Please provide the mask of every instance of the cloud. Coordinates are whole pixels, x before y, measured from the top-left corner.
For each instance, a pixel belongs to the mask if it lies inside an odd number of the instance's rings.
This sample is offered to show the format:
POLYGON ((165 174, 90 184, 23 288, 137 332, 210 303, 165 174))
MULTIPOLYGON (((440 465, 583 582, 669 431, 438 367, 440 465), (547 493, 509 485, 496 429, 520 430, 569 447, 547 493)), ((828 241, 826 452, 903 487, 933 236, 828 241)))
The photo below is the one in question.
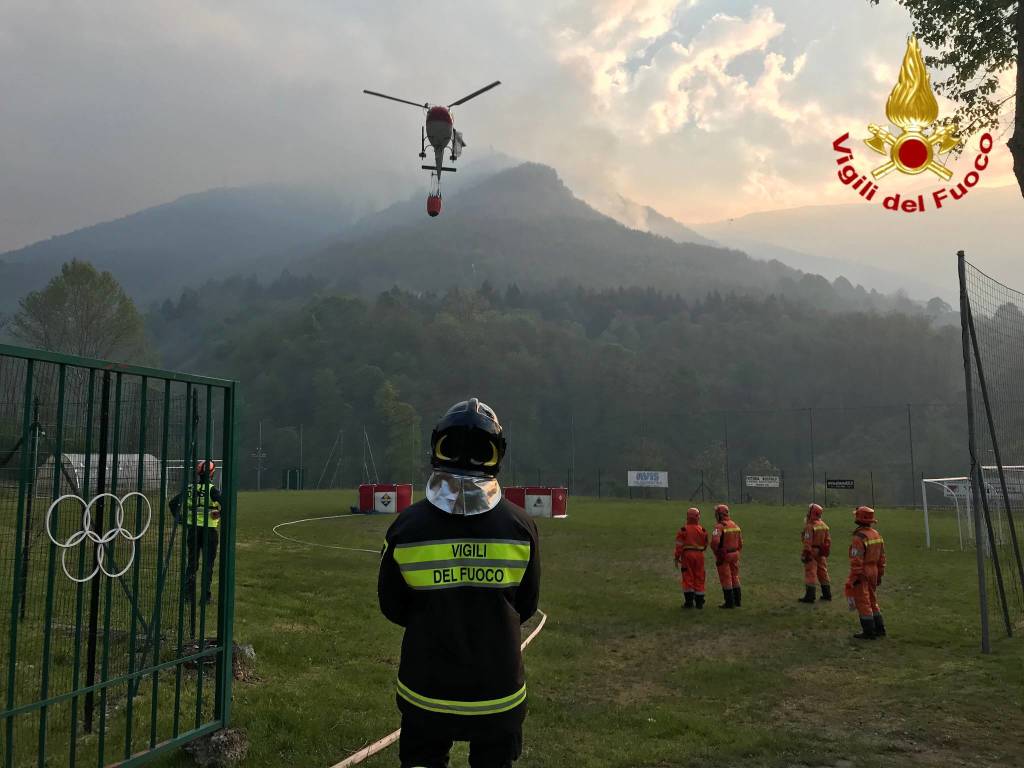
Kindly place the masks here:
POLYGON ((694 5, 695 0, 608 0, 594 4, 591 9, 590 26, 582 29, 564 28, 559 35, 563 46, 559 58, 590 79, 590 90, 595 99, 595 107, 599 110, 611 109, 613 95, 629 93, 632 76, 628 64, 634 57, 642 55, 647 47, 672 29, 674 16, 681 8, 694 5))
MULTIPOLYGON (((724 218, 773 207, 815 202, 844 192, 833 181, 831 140, 880 120, 910 26, 904 10, 893 4, 844 3, 841 12, 823 13, 821 0, 561 0, 529 7, 513 0, 454 0, 432 7, 428 25, 421 14, 399 0, 298 1, 100 0, 5 0, 0 36, 0 89, 4 107, 0 138, 0 251, 210 187, 265 182, 315 183, 339 188, 368 207, 427 190, 418 159, 420 115, 414 108, 365 97, 360 90, 370 88, 414 100, 451 101, 496 78, 503 86, 456 110, 456 121, 467 137, 466 163, 491 146, 513 156, 551 164, 584 198, 623 195, 687 222, 724 218)), ((1000 161, 1000 178, 1008 177, 1009 162, 1000 161)))

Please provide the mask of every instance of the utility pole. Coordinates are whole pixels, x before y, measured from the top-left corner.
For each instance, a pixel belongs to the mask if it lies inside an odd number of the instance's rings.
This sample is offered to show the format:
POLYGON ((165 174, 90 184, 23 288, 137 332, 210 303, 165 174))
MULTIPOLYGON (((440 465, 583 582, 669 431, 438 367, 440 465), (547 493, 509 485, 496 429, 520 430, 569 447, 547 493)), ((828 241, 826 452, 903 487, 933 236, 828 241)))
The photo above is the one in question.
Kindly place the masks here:
POLYGON ((570 458, 569 471, 567 481, 568 491, 571 495, 575 495, 575 491, 574 487, 575 481, 575 448, 574 425, 574 416, 570 413, 570 458))
POLYGON ((725 470, 725 496, 727 501, 731 503, 730 492, 731 485, 730 478, 729 453, 728 426, 728 411, 723 412, 724 426, 724 448, 725 470))
POLYGON ((261 491, 262 483, 263 461, 267 458, 267 453, 263 450, 262 441, 262 419, 258 424, 258 444, 256 450, 250 455, 257 460, 257 491, 261 491))
POLYGON ((916 508, 917 504, 916 499, 916 479, 915 464, 913 448, 912 415, 911 404, 907 403, 908 437, 909 452, 911 476, 912 505, 916 508))
POLYGON ((808 408, 809 418, 810 453, 811 464, 812 498, 812 502, 816 501, 815 465, 814 443, 813 420, 813 408, 808 408))
POLYGON ((301 424, 297 426, 293 425, 283 426, 278 429, 283 430, 287 430, 291 431, 297 436, 298 442, 298 476, 296 479, 296 490, 300 490, 304 487, 303 464, 303 433, 304 425, 301 424))

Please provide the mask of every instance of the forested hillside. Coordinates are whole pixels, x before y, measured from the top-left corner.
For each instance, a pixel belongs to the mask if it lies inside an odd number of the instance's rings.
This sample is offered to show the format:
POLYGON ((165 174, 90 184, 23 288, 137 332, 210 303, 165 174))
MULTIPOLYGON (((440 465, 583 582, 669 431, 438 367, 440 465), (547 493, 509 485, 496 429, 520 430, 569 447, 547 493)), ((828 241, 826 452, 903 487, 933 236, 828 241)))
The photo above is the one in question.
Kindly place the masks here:
POLYGON ((868 309, 918 311, 921 307, 900 296, 888 296, 856 286, 843 278, 831 281, 787 267, 779 261, 755 261, 742 252, 708 245, 685 243, 627 227, 601 214, 573 195, 551 167, 527 163, 495 174, 447 199, 445 214, 436 219, 409 215, 382 232, 373 229, 364 237, 342 240, 310 256, 289 263, 294 274, 312 273, 339 291, 370 297, 396 286, 413 292, 444 291, 456 286, 472 289, 487 281, 499 288, 515 283, 524 290, 546 289, 557 285, 569 290, 580 284, 587 288, 650 287, 696 300, 715 290, 758 296, 776 294, 835 311, 868 309))
MULTIPOLYGON (((382 478, 421 480, 426 466, 423 446, 433 420, 453 401, 475 393, 497 409, 511 433, 510 480, 569 484, 582 493, 611 490, 629 468, 668 468, 681 486, 695 485, 702 471, 709 486, 738 494, 739 473, 784 471, 795 487, 810 488, 810 475, 868 473, 891 501, 909 501, 915 471, 962 474, 962 370, 953 312, 939 299, 926 305, 864 289, 841 277, 831 280, 710 244, 676 241, 690 232, 646 208, 637 211, 668 238, 624 226, 575 197, 551 168, 530 163, 502 169, 502 162, 457 186, 437 220, 403 203, 348 227, 346 236, 315 247, 299 245, 346 223, 350 215, 327 199, 242 190, 201 195, 30 248, 34 268, 74 254, 109 270, 148 311, 147 331, 163 366, 238 378, 244 386, 242 446, 251 454, 261 420, 271 472, 299 463, 298 427, 302 427, 307 482, 356 483, 376 464, 382 478), (915 419, 916 466, 909 461, 909 420, 915 419)), ((252 461, 245 462, 243 482, 255 485, 252 461)))
MULTIPOLYGON (((229 281, 163 306, 149 321, 170 366, 240 378, 245 394, 242 446, 249 455, 260 419, 273 470, 297 462, 295 431, 277 428, 303 424, 308 482, 316 482, 341 431, 344 435, 340 467, 332 458, 326 476, 351 484, 363 477, 364 428, 382 478, 420 480, 427 464, 422 448, 433 422, 452 401, 476 394, 495 407, 510 431, 510 473, 522 480, 566 483, 570 466, 575 466, 577 490, 595 492, 597 469, 604 470, 605 491, 630 468, 668 468, 680 478, 695 478, 703 468, 711 485, 724 486, 724 441, 729 440, 730 473, 766 463, 807 486, 810 469, 807 407, 816 407, 817 472, 876 471, 879 493, 908 494, 906 402, 915 404, 918 469, 945 472, 962 469, 962 372, 957 328, 935 327, 923 316, 828 312, 775 296, 759 298, 713 293, 698 302, 648 289, 521 291, 517 286, 416 294, 395 289, 368 300, 329 291, 303 298, 312 288, 302 279, 286 279, 265 288, 252 281, 229 281)), ((253 462, 245 461, 244 483, 254 484, 253 462)))

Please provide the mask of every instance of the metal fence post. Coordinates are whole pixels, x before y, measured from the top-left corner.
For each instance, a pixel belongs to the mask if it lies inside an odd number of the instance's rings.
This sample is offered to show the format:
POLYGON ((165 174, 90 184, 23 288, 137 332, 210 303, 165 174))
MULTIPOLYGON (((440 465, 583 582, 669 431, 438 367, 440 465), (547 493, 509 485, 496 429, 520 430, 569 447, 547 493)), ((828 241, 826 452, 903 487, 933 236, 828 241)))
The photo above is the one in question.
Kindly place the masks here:
POLYGON ((725 491, 726 501, 731 503, 730 494, 730 489, 731 485, 730 480, 729 451, 728 424, 728 411, 723 412, 724 428, 724 449, 725 471, 725 482, 726 486, 725 491))
MULTIPOLYGON (((22 512, 25 501, 25 480, 29 453, 26 446, 30 421, 33 380, 33 361, 29 360, 26 365, 25 390, 21 447, 21 469, 18 486, 18 510, 16 518, 15 549, 12 571, 16 570, 20 555, 23 521, 22 512)), ((17 678, 17 654, 19 590, 21 583, 16 574, 13 579, 12 602, 11 600, 8 652, 7 709, 12 709, 15 701, 15 689, 17 678)), ((14 766, 14 719, 8 716, 5 723, 6 738, 5 751, 5 766, 14 766)))
POLYGON ((962 336, 962 348, 965 377, 966 399, 968 423, 968 443, 971 462, 971 494, 973 503, 977 574, 978 580, 981 633, 981 648, 983 653, 991 653, 987 589, 982 541, 981 508, 979 481, 983 482, 977 458, 975 434, 973 391, 973 374, 970 353, 970 338, 967 318, 970 306, 966 288, 965 263, 965 255, 963 251, 958 251, 958 268, 960 288, 960 301, 962 336))
POLYGON ((28 485, 25 514, 23 552, 22 565, 22 599, 20 611, 20 617, 23 621, 26 613, 30 556, 30 546, 32 539, 32 512, 34 508, 35 491, 38 474, 38 464, 40 421, 40 405, 39 398, 35 396, 33 404, 33 419, 30 431, 30 446, 29 451, 32 457, 31 464, 32 478, 28 485))
MULTIPOLYGON (((104 370, 102 377, 101 392, 100 425, 97 485, 97 497, 106 492, 107 454, 109 447, 110 385, 110 370, 104 370)), ((86 686, 93 686, 95 682, 100 579, 92 578, 90 585, 86 670, 86 686)), ((84 708, 84 731, 91 734, 93 727, 94 703, 94 693, 91 689, 86 693, 84 708)), ((92 521, 94 534, 102 536, 105 498, 97 502, 96 511, 92 521)), ((99 549, 94 546, 94 567, 98 565, 99 549)))
POLYGON ((916 488, 916 476, 913 443, 912 418, 912 409, 911 404, 907 403, 908 442, 911 477, 911 502, 915 509, 917 505, 916 488))
POLYGON ((813 418, 813 408, 808 408, 809 420, 810 453, 811 465, 811 490, 812 502, 816 501, 815 465, 814 435, 813 418))

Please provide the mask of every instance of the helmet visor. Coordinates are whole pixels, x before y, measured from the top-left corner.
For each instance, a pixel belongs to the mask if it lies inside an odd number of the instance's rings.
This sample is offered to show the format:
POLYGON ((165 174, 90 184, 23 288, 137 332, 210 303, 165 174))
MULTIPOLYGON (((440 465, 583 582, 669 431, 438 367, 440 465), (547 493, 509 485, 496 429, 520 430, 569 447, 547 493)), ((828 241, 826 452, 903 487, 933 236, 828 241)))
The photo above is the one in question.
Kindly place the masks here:
POLYGON ((499 438, 477 430, 460 427, 453 427, 441 433, 435 443, 433 451, 433 459, 447 465, 482 471, 492 471, 497 468, 501 459, 501 451, 499 445, 499 438))

